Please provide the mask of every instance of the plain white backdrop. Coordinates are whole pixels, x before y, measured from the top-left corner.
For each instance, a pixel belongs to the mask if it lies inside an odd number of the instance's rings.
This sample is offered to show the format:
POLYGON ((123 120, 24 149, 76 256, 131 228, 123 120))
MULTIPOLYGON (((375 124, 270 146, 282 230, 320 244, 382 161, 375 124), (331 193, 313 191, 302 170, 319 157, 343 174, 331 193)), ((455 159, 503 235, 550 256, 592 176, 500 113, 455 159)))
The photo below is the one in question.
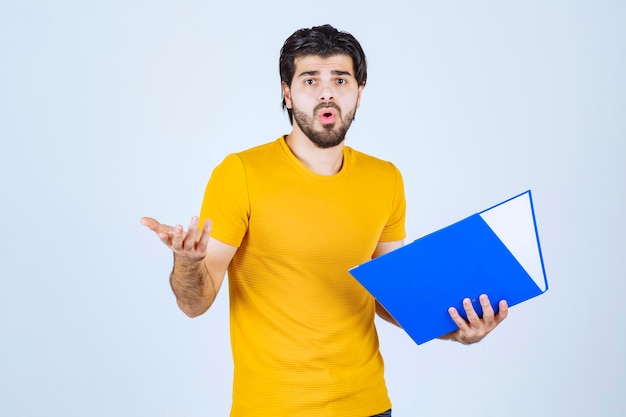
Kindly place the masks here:
POLYGON ((291 129, 281 108, 277 56, 284 40, 296 29, 327 23, 352 33, 361 41, 369 61, 369 81, 346 144, 394 162, 404 174, 408 203, 409 241, 531 188, 550 287, 548 293, 511 309, 509 319, 483 342, 469 347, 437 340, 418 347, 400 329, 378 322, 395 416, 626 416, 626 329, 624 312, 626 235, 626 6, 621 1, 423 1, 263 2, 25 0, 0 2, 0 208, 3 236, 0 240, 0 415, 13 417, 226 416, 230 406, 231 370, 226 286, 209 312, 191 321, 178 310, 167 281, 172 255, 138 220, 145 215, 184 225, 199 211, 204 187, 213 167, 228 153, 273 140, 291 129))

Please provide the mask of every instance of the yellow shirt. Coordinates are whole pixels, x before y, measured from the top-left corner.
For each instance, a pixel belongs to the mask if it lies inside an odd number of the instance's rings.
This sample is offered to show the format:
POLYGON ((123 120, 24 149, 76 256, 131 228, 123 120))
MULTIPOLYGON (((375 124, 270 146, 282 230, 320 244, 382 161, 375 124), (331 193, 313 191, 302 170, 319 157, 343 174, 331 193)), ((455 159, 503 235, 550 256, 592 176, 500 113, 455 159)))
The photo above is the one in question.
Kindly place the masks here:
POLYGON ((213 222, 212 237, 239 248, 228 270, 230 296, 231 338, 234 367, 233 401, 231 413, 232 417, 364 417, 383 412, 391 407, 383 375, 384 369, 374 322, 375 299, 348 273, 348 269, 369 260, 378 242, 404 239, 405 199, 401 174, 392 164, 345 147, 341 172, 330 177, 314 174, 296 159, 282 137, 275 141, 228 157, 215 169, 207 186, 201 213, 201 221, 209 217, 213 222))

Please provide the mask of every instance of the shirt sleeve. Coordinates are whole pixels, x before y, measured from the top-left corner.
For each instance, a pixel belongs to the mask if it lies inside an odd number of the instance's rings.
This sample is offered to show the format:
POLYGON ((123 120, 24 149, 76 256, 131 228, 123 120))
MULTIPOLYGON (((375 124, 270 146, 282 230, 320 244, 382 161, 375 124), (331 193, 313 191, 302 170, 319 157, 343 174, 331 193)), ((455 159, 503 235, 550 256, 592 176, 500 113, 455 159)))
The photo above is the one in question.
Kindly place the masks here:
POLYGON ((250 209, 248 190, 245 168, 239 156, 235 154, 230 154, 213 171, 206 187, 200 214, 200 225, 207 219, 212 221, 211 237, 230 245, 239 247, 248 229, 250 209))
POLYGON ((391 164, 395 173, 394 184, 394 193, 392 201, 392 205, 389 219, 383 230, 380 239, 383 242, 389 242, 401 240, 406 237, 405 223, 406 217, 406 203, 404 186, 402 176, 400 172, 395 165, 391 164))

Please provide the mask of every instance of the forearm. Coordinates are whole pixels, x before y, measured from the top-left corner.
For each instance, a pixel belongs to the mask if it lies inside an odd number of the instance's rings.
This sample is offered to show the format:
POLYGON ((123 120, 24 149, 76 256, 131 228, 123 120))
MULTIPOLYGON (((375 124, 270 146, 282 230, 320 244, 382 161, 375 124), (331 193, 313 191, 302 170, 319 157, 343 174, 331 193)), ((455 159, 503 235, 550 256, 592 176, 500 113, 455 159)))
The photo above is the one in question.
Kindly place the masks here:
MULTIPOLYGON (((378 243, 371 258, 376 258, 399 248, 404 245, 404 240, 397 240, 399 241, 382 242, 378 242, 378 243)), ((376 300, 376 314, 383 319, 401 328, 403 328, 380 303, 376 300)))
POLYGON ((207 270, 204 260, 193 262, 185 261, 174 255, 174 265, 170 277, 170 285, 176 297, 177 303, 179 307, 184 313, 190 317, 195 317, 201 315, 212 305, 217 293, 215 286, 207 270))
POLYGON ((376 313, 380 318, 401 328, 399 324, 383 306, 377 301, 376 302, 376 313))
POLYGON ((448 333, 438 337, 438 339, 442 340, 457 341, 457 342, 459 341, 457 338, 458 333, 457 331, 453 331, 453 332, 448 333))

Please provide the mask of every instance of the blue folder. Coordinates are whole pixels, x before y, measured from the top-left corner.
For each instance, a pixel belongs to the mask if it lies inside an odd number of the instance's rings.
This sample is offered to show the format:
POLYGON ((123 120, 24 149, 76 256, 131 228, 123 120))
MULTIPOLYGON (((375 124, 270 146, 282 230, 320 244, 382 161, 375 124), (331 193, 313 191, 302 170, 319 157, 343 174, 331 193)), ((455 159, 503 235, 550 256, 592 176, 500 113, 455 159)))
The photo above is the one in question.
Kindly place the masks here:
POLYGON ((482 317, 482 309, 478 300, 479 294, 487 294, 497 313, 499 301, 504 299, 512 306, 544 293, 548 287, 539 239, 531 194, 530 190, 423 237, 398 249, 353 268, 349 271, 383 306, 396 320, 416 343, 420 344, 446 334, 459 328, 449 316, 448 308, 454 305, 463 317, 467 319, 462 304, 463 298, 470 298, 478 314, 482 317))

